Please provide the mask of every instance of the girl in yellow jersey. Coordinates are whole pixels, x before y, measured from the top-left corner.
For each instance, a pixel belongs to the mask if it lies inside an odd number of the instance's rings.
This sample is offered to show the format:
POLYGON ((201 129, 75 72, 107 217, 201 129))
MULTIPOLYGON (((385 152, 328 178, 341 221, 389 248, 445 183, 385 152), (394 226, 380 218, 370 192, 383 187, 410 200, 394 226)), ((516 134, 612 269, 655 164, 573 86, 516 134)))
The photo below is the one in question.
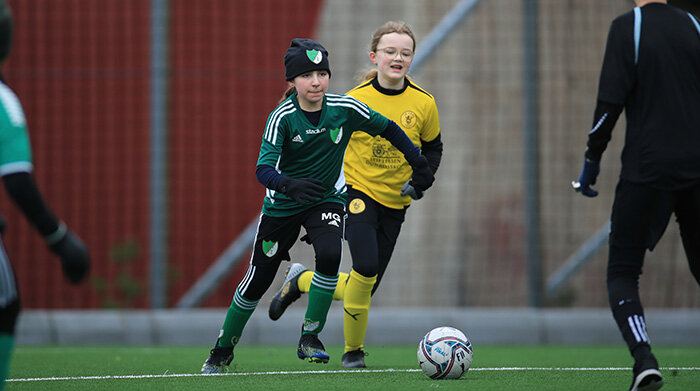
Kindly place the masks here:
MULTIPOLYGON (((354 132, 346 151, 344 168, 348 189, 348 215, 346 223, 346 236, 354 264, 348 276, 342 273, 333 299, 344 300, 344 317, 345 353, 342 358, 344 368, 364 368, 364 342, 371 296, 376 290, 389 262, 408 208, 413 199, 420 199, 424 194, 413 188, 410 181, 412 170, 402 154, 386 140, 361 132, 354 132)), ((433 96, 415 84, 407 75, 414 57, 415 35, 405 23, 387 22, 374 33, 371 43, 369 57, 375 67, 364 75, 360 84, 347 93, 399 124, 414 144, 420 147, 434 174, 440 164, 442 148, 438 110, 433 96)), ((304 292, 308 292, 313 274, 298 263, 291 266, 284 284, 271 302, 269 314, 273 320, 278 319, 287 307, 304 292)))

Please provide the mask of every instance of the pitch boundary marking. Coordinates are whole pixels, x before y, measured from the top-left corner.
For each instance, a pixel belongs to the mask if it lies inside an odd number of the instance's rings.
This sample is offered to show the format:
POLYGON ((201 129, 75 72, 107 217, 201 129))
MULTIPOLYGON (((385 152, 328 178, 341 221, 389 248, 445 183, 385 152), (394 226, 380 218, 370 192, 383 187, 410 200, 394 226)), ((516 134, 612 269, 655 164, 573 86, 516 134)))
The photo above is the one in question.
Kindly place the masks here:
MULTIPOLYGON (((244 376, 267 375, 287 375, 310 374, 365 373, 415 372, 420 372, 420 369, 391 369, 363 370, 344 370, 290 371, 249 372, 214 374, 168 374, 166 373, 158 375, 122 375, 88 376, 56 377, 32 378, 14 378, 6 379, 7 382, 34 382, 53 381, 76 380, 98 380, 121 379, 142 379, 165 378, 207 377, 210 376, 244 376)), ((528 371, 532 370, 549 371, 627 371, 632 369, 627 367, 494 367, 492 368, 470 368, 469 371, 528 371)), ((700 370, 700 367, 662 367, 661 370, 682 370, 695 371, 700 370)))

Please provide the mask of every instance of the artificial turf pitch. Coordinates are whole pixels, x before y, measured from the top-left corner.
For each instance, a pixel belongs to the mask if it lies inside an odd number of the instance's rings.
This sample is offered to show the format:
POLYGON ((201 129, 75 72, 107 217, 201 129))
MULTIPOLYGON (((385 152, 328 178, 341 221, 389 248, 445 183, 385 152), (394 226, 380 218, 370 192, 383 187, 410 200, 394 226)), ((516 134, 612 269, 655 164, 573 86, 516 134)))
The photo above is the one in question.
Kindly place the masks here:
MULTIPOLYGON (((431 380, 418 369, 416 354, 417 346, 372 346, 368 348, 367 370, 344 370, 340 363, 341 346, 328 346, 331 361, 327 364, 314 364, 297 359, 295 346, 238 346, 229 373, 224 375, 199 375, 201 365, 208 355, 209 347, 154 346, 144 347, 118 346, 42 346, 20 346, 15 349, 6 390, 283 390, 287 391, 304 390, 500 390, 627 390, 631 382, 631 360, 624 346, 475 346, 472 368, 460 380, 431 380)), ((665 380, 664 390, 700 390, 700 346, 655 346, 654 351, 660 363, 665 380)))

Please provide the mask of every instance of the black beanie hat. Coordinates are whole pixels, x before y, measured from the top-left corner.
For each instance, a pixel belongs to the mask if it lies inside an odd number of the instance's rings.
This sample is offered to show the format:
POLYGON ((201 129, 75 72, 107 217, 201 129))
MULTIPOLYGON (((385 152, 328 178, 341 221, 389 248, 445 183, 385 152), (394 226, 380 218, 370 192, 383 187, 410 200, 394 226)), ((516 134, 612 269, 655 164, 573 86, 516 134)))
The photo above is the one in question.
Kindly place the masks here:
POLYGON ((304 73, 316 70, 327 70, 330 78, 330 70, 327 50, 319 43, 311 39, 300 38, 296 38, 291 41, 290 46, 286 52, 284 59, 286 80, 290 81, 296 77, 304 73))

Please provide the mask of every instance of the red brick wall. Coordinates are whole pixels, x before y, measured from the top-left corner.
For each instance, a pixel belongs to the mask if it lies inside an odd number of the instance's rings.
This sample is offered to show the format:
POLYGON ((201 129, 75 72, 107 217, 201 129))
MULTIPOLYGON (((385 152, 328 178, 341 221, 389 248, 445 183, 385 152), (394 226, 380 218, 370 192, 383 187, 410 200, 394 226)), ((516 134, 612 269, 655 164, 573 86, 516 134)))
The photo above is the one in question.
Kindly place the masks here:
MULTIPOLYGON (((13 51, 3 73, 6 81, 17 93, 25 109, 33 148, 36 180, 53 211, 87 242, 94 262, 90 282, 76 289, 63 281, 58 259, 50 255, 36 231, 28 225, 4 192, 0 192, 0 211, 10 223, 3 240, 15 268, 24 308, 56 308, 149 307, 149 162, 150 2, 137 0, 108 1, 92 0, 9 0, 14 12, 15 30, 13 51)), ((259 212, 263 191, 253 175, 264 122, 285 88, 282 57, 292 37, 312 35, 322 1, 224 0, 170 1, 168 160, 169 305, 173 305, 221 252, 259 212)), ((228 306, 240 270, 206 304, 228 306)))
MULTIPOLYGON (((171 303, 176 302, 217 257, 260 212, 265 189, 255 179, 254 172, 267 115, 274 109, 286 87, 284 76, 283 55, 293 37, 312 37, 322 0, 308 1, 245 0, 237 1, 210 0, 198 1, 195 9, 192 1, 174 0, 171 4, 171 59, 169 160, 170 164, 170 226, 169 257, 173 278, 168 296, 171 303)), ((237 283, 247 268, 247 259, 242 268, 224 283, 205 305, 228 306, 237 283)))

